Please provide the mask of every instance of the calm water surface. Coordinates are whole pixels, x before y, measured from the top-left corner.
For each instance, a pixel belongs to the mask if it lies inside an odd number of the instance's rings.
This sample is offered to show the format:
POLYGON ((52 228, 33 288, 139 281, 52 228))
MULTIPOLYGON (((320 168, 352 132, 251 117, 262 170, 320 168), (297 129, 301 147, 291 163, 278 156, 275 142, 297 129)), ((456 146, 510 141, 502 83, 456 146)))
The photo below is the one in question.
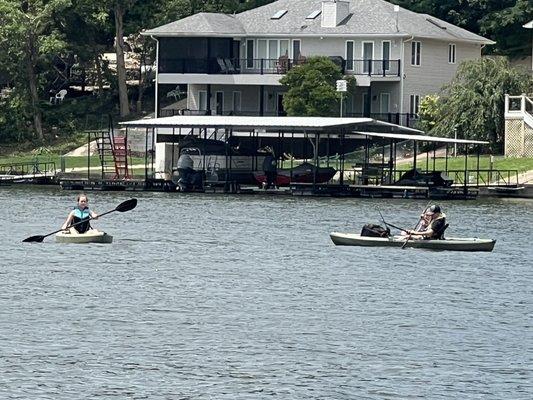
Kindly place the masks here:
POLYGON ((53 189, 2 187, 0 193, 0 398, 11 399, 268 399, 533 399, 532 264, 531 228, 533 221, 533 201, 521 200, 489 200, 441 203, 451 224, 447 235, 498 238, 493 253, 429 252, 415 249, 336 247, 329 241, 329 231, 359 231, 363 223, 379 223, 378 208, 394 225, 413 226, 426 201, 398 200, 324 199, 256 196, 188 195, 156 193, 89 193, 91 207, 102 214, 132 196, 139 198, 138 208, 127 213, 112 213, 94 224, 116 237, 112 245, 60 245, 50 237, 40 244, 21 244, 23 238, 59 229, 77 193, 53 189))

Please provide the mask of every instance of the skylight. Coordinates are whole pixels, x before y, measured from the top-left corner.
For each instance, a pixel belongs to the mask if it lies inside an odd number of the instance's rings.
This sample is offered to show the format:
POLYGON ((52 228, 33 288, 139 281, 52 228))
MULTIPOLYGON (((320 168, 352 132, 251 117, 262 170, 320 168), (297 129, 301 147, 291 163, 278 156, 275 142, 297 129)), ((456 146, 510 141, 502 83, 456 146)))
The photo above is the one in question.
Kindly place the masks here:
POLYGON ((287 10, 281 10, 275 13, 275 14, 271 16, 271 19, 275 20, 280 19, 287 13, 287 10))
POLYGON ((305 18, 307 19, 314 19, 318 17, 321 13, 321 10, 316 10, 314 11, 305 18))

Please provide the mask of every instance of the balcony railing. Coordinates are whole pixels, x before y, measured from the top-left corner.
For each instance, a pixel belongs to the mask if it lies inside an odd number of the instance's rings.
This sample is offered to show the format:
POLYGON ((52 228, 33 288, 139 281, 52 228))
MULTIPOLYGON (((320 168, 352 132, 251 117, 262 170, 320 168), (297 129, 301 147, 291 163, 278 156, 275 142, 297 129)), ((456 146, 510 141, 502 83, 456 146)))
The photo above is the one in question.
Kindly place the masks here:
MULTIPOLYGON (((296 66, 306 63, 307 58, 302 56, 297 59, 291 59, 284 57, 280 57, 275 59, 229 58, 188 59, 181 58, 165 59, 160 62, 159 73, 179 73, 192 74, 196 73, 207 74, 284 74, 296 66)), ((400 60, 345 60, 339 56, 333 56, 329 58, 340 67, 343 74, 354 75, 362 75, 374 77, 400 77, 400 60)))

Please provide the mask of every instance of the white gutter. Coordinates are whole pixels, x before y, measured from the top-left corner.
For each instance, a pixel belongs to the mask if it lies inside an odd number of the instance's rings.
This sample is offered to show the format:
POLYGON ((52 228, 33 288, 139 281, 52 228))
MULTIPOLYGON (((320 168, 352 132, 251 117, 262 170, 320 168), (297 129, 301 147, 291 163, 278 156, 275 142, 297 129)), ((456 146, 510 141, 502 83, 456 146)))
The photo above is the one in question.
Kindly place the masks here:
POLYGON ((411 35, 411 37, 401 42, 401 64, 400 79, 401 77, 400 83, 401 81, 400 90, 400 108, 399 113, 403 115, 404 101, 404 80, 405 75, 404 71, 405 65, 405 43, 412 41, 415 37, 411 35))
POLYGON ((158 73, 160 61, 159 60, 159 41, 156 37, 152 36, 150 36, 152 39, 156 41, 156 61, 155 82, 155 114, 156 118, 158 116, 157 112, 158 104, 158 100, 159 94, 158 96, 159 76, 159 71, 158 73))

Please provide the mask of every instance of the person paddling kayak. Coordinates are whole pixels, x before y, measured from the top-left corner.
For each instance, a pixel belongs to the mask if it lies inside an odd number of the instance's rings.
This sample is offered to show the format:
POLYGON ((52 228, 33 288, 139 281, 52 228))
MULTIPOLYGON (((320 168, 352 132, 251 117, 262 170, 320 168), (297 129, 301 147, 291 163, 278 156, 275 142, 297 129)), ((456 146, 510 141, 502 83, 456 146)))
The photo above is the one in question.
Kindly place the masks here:
POLYGON ((440 206, 436 205, 433 205, 428 208, 424 212, 421 217, 422 221, 420 225, 417 229, 408 231, 409 236, 422 238, 427 239, 441 239, 446 228, 446 216, 441 210, 440 206))
POLYGON ((90 219, 98 219, 98 214, 88 208, 88 197, 84 194, 80 194, 77 198, 77 205, 69 214, 65 222, 62 227, 63 231, 67 229, 73 224, 83 221, 86 221, 74 226, 74 227, 78 233, 84 233, 91 229, 90 223, 90 219))

